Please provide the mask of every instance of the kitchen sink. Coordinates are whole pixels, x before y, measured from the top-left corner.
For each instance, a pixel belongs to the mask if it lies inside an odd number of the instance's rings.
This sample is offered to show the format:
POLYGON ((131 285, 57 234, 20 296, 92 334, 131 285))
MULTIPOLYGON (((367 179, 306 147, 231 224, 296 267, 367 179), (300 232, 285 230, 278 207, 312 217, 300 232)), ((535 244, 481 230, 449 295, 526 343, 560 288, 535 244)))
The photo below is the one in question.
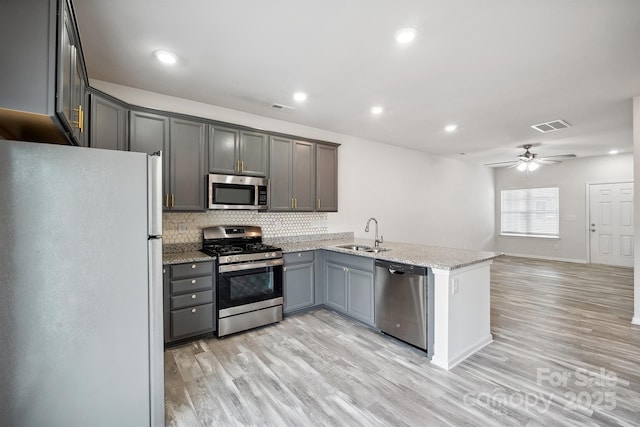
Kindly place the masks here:
POLYGON ((351 244, 347 245, 341 245, 337 246, 337 247, 350 250, 366 252, 373 253, 377 253, 387 251, 390 249, 386 248, 377 248, 365 245, 351 244))

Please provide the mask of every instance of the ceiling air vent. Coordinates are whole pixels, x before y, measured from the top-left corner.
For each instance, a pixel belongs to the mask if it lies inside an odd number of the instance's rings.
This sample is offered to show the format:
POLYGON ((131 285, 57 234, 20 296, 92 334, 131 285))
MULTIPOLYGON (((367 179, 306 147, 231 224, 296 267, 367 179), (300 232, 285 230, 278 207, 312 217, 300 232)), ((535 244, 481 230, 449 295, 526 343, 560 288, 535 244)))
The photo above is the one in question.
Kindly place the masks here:
POLYGON ((295 110, 295 107, 290 106, 282 104, 276 103, 274 103, 270 106, 274 109, 279 110, 295 110))
POLYGON ((553 121, 547 122, 534 125, 530 126, 534 129, 540 132, 545 133, 562 129, 572 126, 567 122, 563 120, 555 120, 553 121))

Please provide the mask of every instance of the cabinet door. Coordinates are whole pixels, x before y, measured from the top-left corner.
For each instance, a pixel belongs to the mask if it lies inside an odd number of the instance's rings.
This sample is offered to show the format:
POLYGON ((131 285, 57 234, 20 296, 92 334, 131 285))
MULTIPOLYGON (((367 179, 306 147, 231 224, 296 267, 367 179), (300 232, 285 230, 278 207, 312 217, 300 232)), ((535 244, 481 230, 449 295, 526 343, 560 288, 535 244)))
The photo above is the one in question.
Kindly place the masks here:
POLYGON ((239 173, 237 161, 238 156, 239 134, 238 130, 209 126, 209 171, 213 173, 232 174, 239 173))
POLYGON ((346 267, 340 265, 327 262, 325 265, 325 288, 326 292, 325 297, 325 304, 334 309, 343 313, 347 313, 347 294, 346 289, 347 285, 346 274, 346 267))
POLYGON ((347 314, 356 319, 370 325, 374 325, 374 276, 371 272, 348 268, 347 273, 348 305, 347 314))
POLYGON ((315 275, 313 263, 298 264, 288 265, 284 267, 284 311, 289 312, 304 308, 310 307, 314 305, 314 277, 315 275))
POLYGON ((205 210, 205 189, 204 185, 205 169, 205 137, 206 125, 202 123, 172 118, 170 122, 170 160, 171 168, 170 175, 171 210, 201 211, 205 210))
POLYGON ((337 155, 338 151, 337 147, 319 144, 317 144, 316 153, 316 203, 315 207, 317 211, 338 212, 338 193, 337 176, 338 172, 337 167, 338 157, 337 155))
POLYGON ((130 151, 152 154, 158 151, 162 151, 163 159, 163 188, 165 196, 165 208, 170 207, 170 182, 169 177, 170 173, 169 160, 169 118, 155 114, 136 111, 130 111, 130 128, 129 143, 130 151))
POLYGON ((244 175, 262 176, 266 176, 268 155, 268 145, 267 136, 261 133, 246 131, 242 131, 240 135, 240 140, 239 159, 241 163, 241 168, 240 173, 244 175))
POLYGON ((59 81, 58 85, 59 89, 57 109, 67 123, 68 129, 73 129, 73 125, 74 119, 73 115, 72 98, 73 74, 74 62, 73 58, 75 54, 73 43, 74 33, 71 23, 69 12, 66 6, 66 2, 64 2, 61 34, 60 43, 59 70, 58 77, 59 81))
POLYGON ((302 211, 313 211, 315 194, 314 147, 313 143, 298 141, 294 141, 293 146, 293 195, 295 202, 295 210, 302 211))
POLYGON ((269 209, 272 211, 287 211, 292 210, 292 140, 278 137, 271 137, 270 146, 270 159, 269 163, 270 171, 270 194, 269 209))
POLYGON ((122 104, 107 99, 95 93, 91 93, 90 125, 89 130, 89 146, 95 148, 117 150, 123 151, 127 149, 127 108, 122 104))

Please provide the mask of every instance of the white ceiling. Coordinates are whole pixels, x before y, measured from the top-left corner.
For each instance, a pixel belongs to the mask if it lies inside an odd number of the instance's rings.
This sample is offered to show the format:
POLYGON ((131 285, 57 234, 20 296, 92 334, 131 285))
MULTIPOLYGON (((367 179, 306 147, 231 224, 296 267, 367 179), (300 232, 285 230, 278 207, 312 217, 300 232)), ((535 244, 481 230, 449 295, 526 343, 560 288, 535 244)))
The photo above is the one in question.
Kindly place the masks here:
POLYGON ((482 163, 512 160, 523 144, 540 143, 533 151, 541 156, 574 153, 580 157, 605 154, 612 148, 632 152, 632 97, 640 95, 640 0, 269 0, 74 0, 89 77, 143 89, 441 155, 482 163), (528 126, 562 118, 574 127, 542 135, 528 126), (418 34, 414 43, 403 47, 395 43, 394 32, 403 27, 416 27, 418 34), (181 60, 172 67, 161 66, 151 54, 159 48, 175 52, 181 60), (297 104, 291 97, 299 89, 310 95, 305 104, 297 104), (385 106, 385 113, 373 117, 368 110, 376 103, 385 106), (278 111, 270 107, 274 102, 297 107, 292 111, 278 111), (460 125, 456 132, 448 135, 442 128, 451 122, 460 125))

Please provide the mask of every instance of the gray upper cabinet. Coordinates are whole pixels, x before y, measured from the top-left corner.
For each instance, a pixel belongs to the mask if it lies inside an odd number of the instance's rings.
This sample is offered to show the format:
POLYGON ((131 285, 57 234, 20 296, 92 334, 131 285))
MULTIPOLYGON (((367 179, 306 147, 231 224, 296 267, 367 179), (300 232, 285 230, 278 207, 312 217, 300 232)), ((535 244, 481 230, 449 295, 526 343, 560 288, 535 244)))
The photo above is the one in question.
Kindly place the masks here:
POLYGON ((297 141, 280 137, 270 137, 270 156, 269 160, 270 174, 270 211, 314 211, 314 188, 315 182, 314 169, 314 161, 315 155, 313 142, 297 141))
POLYGON ((200 122, 171 118, 170 123, 170 187, 172 196, 171 205, 172 210, 196 211, 205 209, 205 143, 206 125, 200 122))
POLYGON ((150 154, 163 150, 163 185, 165 197, 164 206, 166 210, 201 211, 205 209, 205 201, 204 194, 206 125, 201 122, 173 118, 151 113, 136 111, 130 111, 130 151, 142 152, 150 154))
POLYGON ((128 149, 127 144, 128 121, 127 117, 128 113, 128 108, 124 103, 100 93, 93 91, 90 94, 91 104, 89 126, 89 146, 93 148, 107 149, 124 151, 128 149))
POLYGON ((4 41, 0 53, 3 65, 0 83, 0 135, 4 138, 39 142, 70 143, 77 145, 86 145, 85 92, 87 76, 72 5, 68 0, 3 1, 1 17, 0 36, 4 41))
POLYGON ((208 149, 209 159, 209 171, 213 173, 232 174, 238 173, 237 148, 239 145, 239 131, 234 129, 219 127, 209 126, 209 145, 208 149))
POLYGON ((266 176, 268 155, 268 142, 266 134, 250 131, 240 131, 233 129, 214 126, 210 126, 209 131, 209 171, 214 173, 248 175, 257 176, 266 176))
POLYGON ((269 202, 271 211, 287 211, 292 209, 293 205, 292 192, 293 175, 292 166, 293 159, 292 144, 292 140, 278 137, 270 137, 270 157, 269 161, 270 175, 270 198, 269 202))
POLYGON ((338 212, 338 147, 332 145, 316 144, 316 178, 315 182, 316 188, 316 211, 331 212, 338 212))

